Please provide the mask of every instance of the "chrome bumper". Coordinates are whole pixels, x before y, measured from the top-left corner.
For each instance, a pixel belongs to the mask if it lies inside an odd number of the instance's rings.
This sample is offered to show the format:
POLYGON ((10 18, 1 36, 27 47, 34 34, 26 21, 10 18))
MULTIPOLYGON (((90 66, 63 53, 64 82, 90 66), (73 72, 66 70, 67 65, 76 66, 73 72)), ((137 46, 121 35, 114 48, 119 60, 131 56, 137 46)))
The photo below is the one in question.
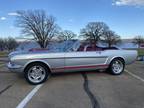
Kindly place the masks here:
POLYGON ((14 65, 9 62, 7 65, 8 69, 12 72, 20 72, 18 73, 23 72, 23 67, 20 65, 14 65))

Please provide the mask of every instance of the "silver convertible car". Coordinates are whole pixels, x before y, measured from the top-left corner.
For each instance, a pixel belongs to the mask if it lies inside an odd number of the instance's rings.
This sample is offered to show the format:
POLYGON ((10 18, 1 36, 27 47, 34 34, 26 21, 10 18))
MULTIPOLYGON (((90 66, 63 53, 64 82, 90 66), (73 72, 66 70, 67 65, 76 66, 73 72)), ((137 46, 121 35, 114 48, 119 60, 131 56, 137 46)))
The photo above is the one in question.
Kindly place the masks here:
POLYGON ((58 72, 67 72, 95 70, 107 70, 107 72, 109 72, 114 75, 119 75, 124 71, 125 65, 131 64, 132 63, 136 60, 137 56, 137 51, 131 50, 124 50, 113 47, 109 48, 103 47, 99 47, 95 45, 78 43, 74 43, 67 49, 59 51, 58 50, 54 51, 44 50, 37 50, 33 49, 33 50, 17 52, 13 52, 9 54, 9 60, 8 67, 11 71, 16 72, 20 72, 24 73, 24 75, 27 81, 31 84, 39 84, 45 82, 49 77, 51 73, 58 72))

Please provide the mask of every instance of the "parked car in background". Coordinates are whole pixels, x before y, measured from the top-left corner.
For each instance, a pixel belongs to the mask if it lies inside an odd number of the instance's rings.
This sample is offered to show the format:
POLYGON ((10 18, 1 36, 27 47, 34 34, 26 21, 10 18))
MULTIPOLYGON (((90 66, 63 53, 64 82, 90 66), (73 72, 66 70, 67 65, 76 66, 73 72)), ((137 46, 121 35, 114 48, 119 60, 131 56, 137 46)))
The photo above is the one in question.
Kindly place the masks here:
POLYGON ((68 49, 62 50, 54 52, 55 51, 41 50, 29 50, 29 51, 13 53, 9 54, 9 60, 8 67, 11 71, 16 72, 20 72, 24 73, 24 75, 27 81, 31 84, 39 84, 45 82, 49 77, 51 73, 58 72, 65 72, 84 71, 104 69, 114 75, 119 75, 123 73, 125 66, 132 63, 136 60, 137 56, 137 51, 124 50, 120 49, 114 47, 108 48, 99 47, 95 45, 89 45, 81 44, 76 42, 70 46, 68 49))

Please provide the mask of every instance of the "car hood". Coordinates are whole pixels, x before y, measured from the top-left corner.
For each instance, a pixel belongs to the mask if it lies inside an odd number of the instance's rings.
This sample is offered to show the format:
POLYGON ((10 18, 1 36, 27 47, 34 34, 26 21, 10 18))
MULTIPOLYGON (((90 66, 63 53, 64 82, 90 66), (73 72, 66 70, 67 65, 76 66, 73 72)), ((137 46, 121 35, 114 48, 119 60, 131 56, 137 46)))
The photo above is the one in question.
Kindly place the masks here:
POLYGON ((12 52, 7 56, 10 58, 17 55, 32 54, 41 54, 51 52, 53 51, 14 51, 12 52))
POLYGON ((11 52, 8 56, 9 57, 11 57, 16 55, 25 54, 29 52, 27 51, 15 51, 11 52))

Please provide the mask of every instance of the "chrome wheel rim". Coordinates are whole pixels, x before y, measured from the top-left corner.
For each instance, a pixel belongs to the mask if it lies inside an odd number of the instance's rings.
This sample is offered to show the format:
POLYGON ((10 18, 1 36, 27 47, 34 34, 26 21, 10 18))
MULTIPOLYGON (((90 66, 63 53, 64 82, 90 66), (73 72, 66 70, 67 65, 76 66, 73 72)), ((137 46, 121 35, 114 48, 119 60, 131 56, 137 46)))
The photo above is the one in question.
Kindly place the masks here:
POLYGON ((119 60, 117 60, 113 62, 112 67, 113 72, 117 74, 121 73, 123 70, 123 63, 119 60))
POLYGON ((44 80, 45 76, 46 76, 46 72, 44 68, 41 66, 34 66, 30 68, 28 72, 28 77, 30 81, 34 83, 38 83, 44 80))

